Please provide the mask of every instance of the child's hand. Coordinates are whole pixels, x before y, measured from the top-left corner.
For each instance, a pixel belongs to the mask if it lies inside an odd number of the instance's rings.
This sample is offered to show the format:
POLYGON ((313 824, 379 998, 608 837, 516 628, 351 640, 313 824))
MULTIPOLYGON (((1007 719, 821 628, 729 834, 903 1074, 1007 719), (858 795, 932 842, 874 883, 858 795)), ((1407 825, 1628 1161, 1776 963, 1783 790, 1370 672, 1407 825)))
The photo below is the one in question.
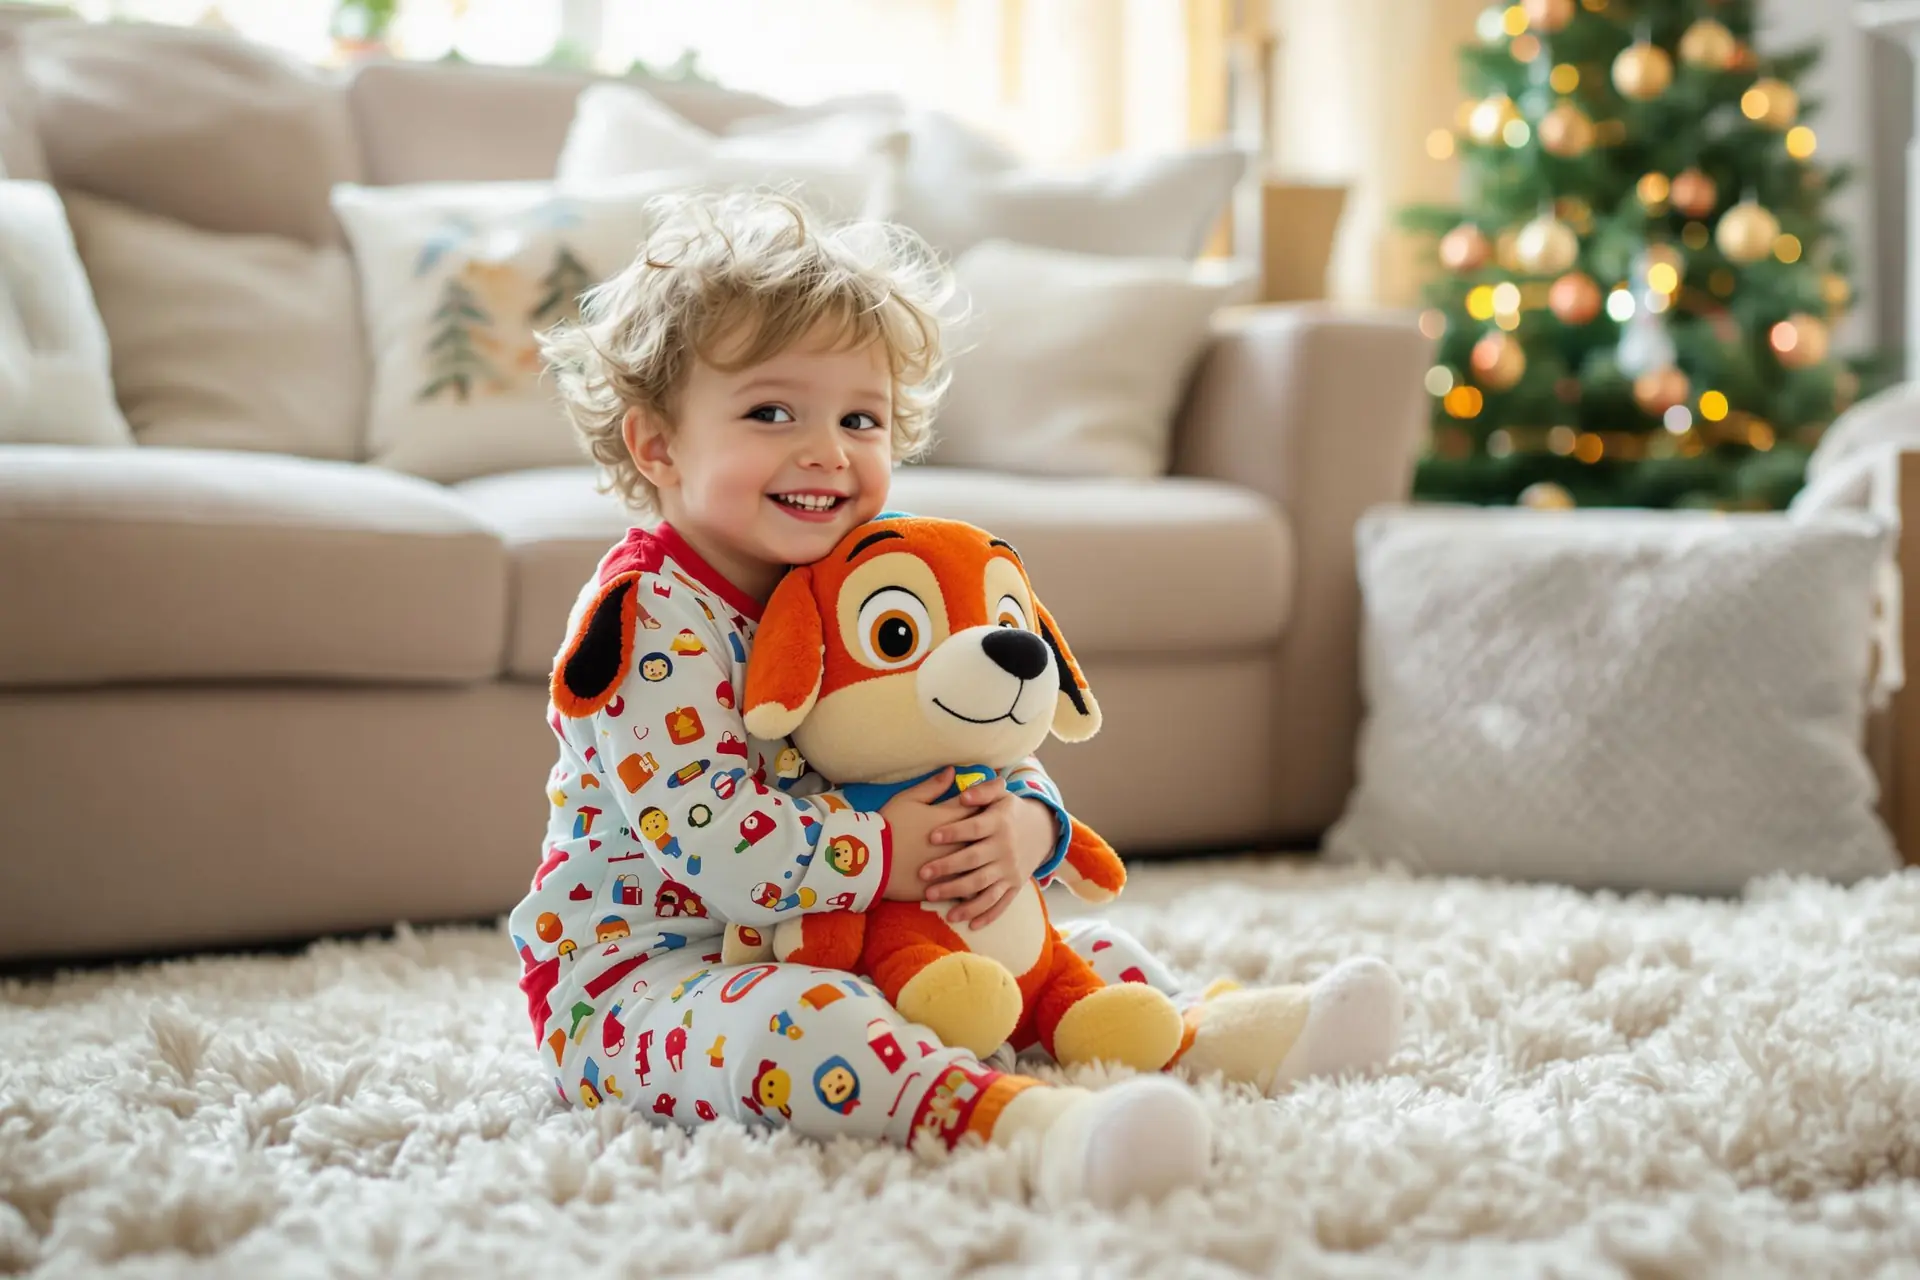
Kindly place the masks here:
POLYGON ((950 767, 893 796, 879 811, 888 823, 891 846, 891 868, 881 896, 892 901, 921 901, 926 895, 927 878, 924 874, 926 865, 948 851, 945 846, 933 843, 930 838, 937 829, 954 825, 965 812, 961 796, 938 804, 933 802, 953 784, 954 770, 950 767))
POLYGON ((997 778, 964 791, 959 798, 975 810, 973 814, 933 832, 932 839, 940 845, 967 842, 963 848, 920 869, 922 875, 932 882, 925 895, 926 900, 964 899, 946 917, 955 925, 971 920, 973 929, 983 928, 999 917, 1056 847, 1058 828, 1053 808, 1034 798, 1008 794, 1003 780, 997 778))

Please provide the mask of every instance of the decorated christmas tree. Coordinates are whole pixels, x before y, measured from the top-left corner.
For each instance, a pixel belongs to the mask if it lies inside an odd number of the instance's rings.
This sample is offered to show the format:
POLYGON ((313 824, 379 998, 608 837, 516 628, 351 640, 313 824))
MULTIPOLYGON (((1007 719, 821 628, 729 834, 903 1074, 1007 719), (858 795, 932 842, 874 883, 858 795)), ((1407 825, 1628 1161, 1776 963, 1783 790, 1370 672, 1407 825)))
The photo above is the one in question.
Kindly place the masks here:
POLYGON ((1430 154, 1461 157, 1465 207, 1408 209, 1406 224, 1435 236, 1438 266, 1420 323, 1439 348, 1427 385, 1433 399, 1433 435, 1415 484, 1421 498, 1486 503, 1779 507, 1800 487, 1806 455, 1835 414, 1860 393, 1859 373, 1832 353, 1832 329, 1852 301, 1847 250, 1826 206, 1845 175, 1814 162, 1818 142, 1796 84, 1816 62, 1818 49, 1757 53, 1754 0, 1527 0, 1481 14, 1476 41, 1462 51, 1464 101, 1455 127, 1428 138, 1430 154))

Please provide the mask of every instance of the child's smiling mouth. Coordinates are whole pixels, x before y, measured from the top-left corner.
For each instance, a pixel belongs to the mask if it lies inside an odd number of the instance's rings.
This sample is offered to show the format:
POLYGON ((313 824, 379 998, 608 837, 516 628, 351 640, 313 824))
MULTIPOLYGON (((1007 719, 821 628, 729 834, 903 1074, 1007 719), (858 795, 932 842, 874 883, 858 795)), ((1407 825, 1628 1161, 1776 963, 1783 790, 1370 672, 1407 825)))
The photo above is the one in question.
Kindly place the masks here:
POLYGON ((767 495, 770 501, 790 516, 808 522, 826 522, 851 500, 850 496, 827 491, 809 490, 767 495))

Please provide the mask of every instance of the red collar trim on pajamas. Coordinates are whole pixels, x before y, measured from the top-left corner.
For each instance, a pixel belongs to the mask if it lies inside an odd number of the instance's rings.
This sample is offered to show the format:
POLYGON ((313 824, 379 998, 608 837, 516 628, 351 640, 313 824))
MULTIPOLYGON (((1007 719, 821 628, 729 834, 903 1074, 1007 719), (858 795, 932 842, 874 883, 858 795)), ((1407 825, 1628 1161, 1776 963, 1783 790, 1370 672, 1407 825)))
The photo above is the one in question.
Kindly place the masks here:
POLYGON ((603 583, 619 573, 630 571, 657 572, 665 559, 671 558, 692 577, 736 610, 757 623, 761 618, 763 606, 736 586, 710 565, 667 523, 663 522, 651 530, 633 527, 601 563, 599 581, 603 583))

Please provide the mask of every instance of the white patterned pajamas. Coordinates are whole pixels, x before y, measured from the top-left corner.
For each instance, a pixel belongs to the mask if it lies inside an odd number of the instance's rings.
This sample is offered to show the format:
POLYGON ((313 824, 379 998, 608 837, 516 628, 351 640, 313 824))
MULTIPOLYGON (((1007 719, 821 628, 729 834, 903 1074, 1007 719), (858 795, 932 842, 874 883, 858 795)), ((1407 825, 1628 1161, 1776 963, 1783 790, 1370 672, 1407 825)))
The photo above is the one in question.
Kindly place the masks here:
MULTIPOLYGON (((879 898, 891 863, 890 835, 880 813, 858 811, 811 772, 790 744, 750 738, 737 708, 759 606, 704 564, 671 529, 632 530, 580 594, 556 668, 550 717, 560 753, 547 784, 552 806, 539 867, 509 923, 535 1033, 561 1099, 593 1108, 614 1100, 665 1122, 692 1125, 724 1117, 826 1137, 843 1134, 905 1142, 919 1129, 950 1142, 985 1125, 1022 1082, 993 1070, 905 1019, 861 978, 801 965, 722 965, 722 933, 729 922, 764 931, 799 912, 865 908, 879 898)), ((1092 922, 1071 932, 1075 946, 1107 980, 1172 981, 1130 938, 1092 922)))

